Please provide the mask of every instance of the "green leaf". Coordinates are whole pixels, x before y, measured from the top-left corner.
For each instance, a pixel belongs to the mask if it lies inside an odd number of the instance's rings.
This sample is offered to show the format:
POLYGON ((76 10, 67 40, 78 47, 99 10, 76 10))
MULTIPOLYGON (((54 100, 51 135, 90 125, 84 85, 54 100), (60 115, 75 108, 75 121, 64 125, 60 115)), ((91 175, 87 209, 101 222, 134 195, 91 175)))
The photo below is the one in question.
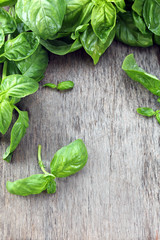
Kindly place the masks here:
POLYGON ((48 87, 54 89, 58 87, 56 85, 51 83, 46 83, 48 84, 44 84, 43 87, 48 87))
POLYGON ((76 39, 74 42, 71 38, 69 42, 68 39, 56 40, 49 41, 45 41, 41 39, 40 43, 49 51, 55 54, 60 55, 64 55, 75 51, 81 48, 82 46, 82 45, 79 40, 80 39, 76 39))
POLYGON ((69 34, 70 33, 75 32, 76 28, 80 26, 81 25, 88 24, 91 19, 91 15, 94 4, 89 0, 66 0, 67 5, 66 10, 66 11, 63 22, 62 27, 60 30, 60 32, 69 34))
POLYGON ((0 3, 0 7, 9 6, 11 6, 15 4, 17 0, 1 0, 0 3))
POLYGON ((39 46, 35 52, 31 56, 24 60, 17 62, 16 61, 17 66, 21 73, 25 76, 33 79, 37 81, 41 80, 41 79, 44 75, 45 72, 48 65, 48 54, 46 50, 40 45, 39 46))
POLYGON ((4 54, 0 55, 6 57, 8 60, 13 61, 20 61, 27 58, 33 54, 36 50, 39 44, 39 39, 36 37, 35 37, 34 33, 30 32, 26 32, 19 34, 16 38, 7 41, 4 46, 4 54))
POLYGON ((52 194, 56 192, 56 183, 52 178, 51 181, 48 183, 47 188, 47 192, 48 194, 52 194))
POLYGON ((55 34, 59 31, 62 25, 63 20, 66 8, 66 4, 65 0, 18 0, 16 6, 16 12, 18 16, 35 34, 44 39, 48 39, 52 40, 53 39, 55 34))
POLYGON ((74 87, 74 83, 71 81, 66 81, 62 82, 57 85, 57 89, 61 91, 66 90, 72 89, 74 87))
POLYGON ((0 26, 3 30, 5 35, 12 33, 16 30, 16 23, 12 16, 5 10, 2 8, 0 8, 0 26))
POLYGON ((44 174, 36 174, 26 178, 17 180, 13 182, 11 182, 7 181, 6 187, 9 193, 22 196, 27 196, 33 194, 38 194, 47 189, 48 183, 51 181, 52 177, 44 174))
POLYGON ((141 107, 143 108, 139 108, 138 107, 137 112, 142 115, 147 117, 151 117, 155 115, 155 111, 154 113, 153 109, 146 107, 141 107))
POLYGON ((6 76, 17 74, 20 74, 20 72, 18 68, 17 67, 16 62, 12 61, 7 61, 7 71, 6 76))
POLYGON ((147 33, 151 35, 152 36, 151 32, 150 34, 149 31, 146 26, 144 21, 143 18, 133 11, 132 14, 132 15, 134 22, 135 25, 142 34, 147 34, 147 33))
POLYGON ((91 17, 91 23, 93 30, 96 35, 104 44, 106 43, 111 32, 114 28, 116 23, 116 10, 112 3, 108 3, 101 1, 99 5, 98 3, 93 9, 91 17))
POLYGON ((116 39, 128 45, 133 46, 145 47, 152 46, 153 44, 152 35, 150 32, 143 34, 142 31, 141 33, 137 27, 136 28, 137 22, 136 25, 132 16, 131 12, 127 12, 125 13, 118 13, 117 19, 116 30, 116 39))
POLYGON ((160 124, 160 113, 157 113, 156 116, 156 118, 159 124, 160 124))
POLYGON ((160 36, 154 35, 154 42, 158 45, 160 45, 160 36))
POLYGON ((84 167, 87 162, 88 156, 87 150, 85 146, 85 145, 81 139, 79 139, 66 146, 57 151, 52 160, 50 165, 51 173, 55 176, 59 178, 61 178, 69 176, 79 171, 84 167))
POLYGON ((0 28, 0 48, 4 45, 5 37, 4 32, 2 28, 0 28))
POLYGON ((124 8, 125 10, 125 1, 123 0, 119 0, 121 1, 114 1, 114 3, 116 6, 118 10, 118 11, 123 12, 125 12, 124 8))
POLYGON ((152 75, 145 72, 142 68, 138 67, 138 66, 134 58, 133 54, 129 54, 125 59, 123 63, 122 68, 130 78, 131 78, 135 81, 140 83, 147 89, 155 95, 160 96, 160 80, 156 77, 152 75))
POLYGON ((7 149, 4 155, 3 154, 3 159, 9 162, 10 162, 13 151, 16 149, 24 135, 25 135, 26 131, 27 127, 28 129, 29 123, 28 112, 18 110, 19 116, 17 120, 13 126, 12 130, 11 131, 10 145, 7 149))
POLYGON ((113 29, 110 33, 106 42, 107 43, 103 43, 96 35, 93 30, 91 25, 81 34, 80 39, 82 44, 85 50, 92 58, 94 62, 94 64, 97 64, 101 55, 102 55, 111 44, 115 36, 115 29, 113 29))
POLYGON ((15 74, 17 75, 11 75, 3 79, 1 86, 1 91, 0 95, 2 95, 6 94, 13 97, 21 98, 34 93, 37 91, 39 86, 37 82, 32 79, 29 78, 21 75, 15 74))
POLYGON ((4 99, 1 103, 0 101, 0 132, 3 134, 5 134, 7 131, 10 125, 12 120, 12 116, 13 108, 10 104, 9 101, 5 100, 4 99))
POLYGON ((142 16, 143 8, 143 7, 145 0, 135 0, 132 6, 132 9, 140 16, 142 16))
POLYGON ((75 32, 71 34, 71 38, 74 40, 78 39, 80 35, 80 33, 84 32, 87 28, 89 25, 90 24, 83 24, 85 25, 81 25, 76 28, 75 32))
POLYGON ((160 0, 145 0, 143 8, 143 17, 147 26, 150 31, 159 36, 160 36, 160 17, 159 19, 160 13, 160 0))

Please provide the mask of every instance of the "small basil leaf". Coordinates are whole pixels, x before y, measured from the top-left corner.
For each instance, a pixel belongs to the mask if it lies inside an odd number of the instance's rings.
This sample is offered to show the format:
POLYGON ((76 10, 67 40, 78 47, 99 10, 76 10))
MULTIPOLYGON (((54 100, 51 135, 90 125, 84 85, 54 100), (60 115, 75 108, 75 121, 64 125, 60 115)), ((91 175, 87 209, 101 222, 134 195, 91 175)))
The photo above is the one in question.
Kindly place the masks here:
POLYGON ((153 109, 146 107, 142 107, 144 108, 139 108, 138 107, 137 112, 142 115, 147 117, 151 117, 155 115, 155 111, 154 113, 153 109))
POLYGON ((28 113, 24 111, 25 112, 18 110, 19 116, 17 120, 13 126, 12 130, 11 131, 10 145, 7 149, 4 155, 3 154, 3 159, 9 162, 10 162, 13 151, 15 150, 23 137, 24 136, 29 125, 29 122, 28 113))
POLYGON ((88 156, 87 150, 85 146, 85 145, 81 139, 79 139, 66 146, 57 151, 52 160, 50 165, 51 173, 55 176, 59 178, 61 178, 69 176, 79 171, 84 167, 87 162, 88 156))
POLYGON ((16 6, 16 12, 18 16, 35 34, 44 39, 48 39, 52 40, 53 39, 55 34, 59 31, 62 25, 63 20, 66 8, 66 1, 64 0, 42 0, 44 1, 36 0, 18 0, 16 6))
POLYGON ((6 187, 9 193, 22 196, 27 196, 33 194, 38 194, 47 189, 47 186, 50 181, 51 181, 52 177, 44 174, 36 174, 26 178, 17 180, 13 182, 11 182, 7 181, 6 187))
POLYGON ((0 9, 0 26, 3 30, 5 35, 12 33, 16 30, 16 23, 14 19, 12 17, 5 9, 1 8, 0 9))
POLYGON ((57 85, 57 89, 61 91, 66 90, 72 89, 74 87, 74 83, 71 81, 66 81, 62 82, 57 85))
POLYGON ((2 56, 6 57, 8 60, 13 61, 20 61, 27 58, 33 54, 36 50, 39 44, 39 39, 36 37, 35 37, 34 33, 30 32, 26 32, 19 34, 16 38, 7 41, 4 46, 4 53, 2 56))
POLYGON ((89 25, 90 24, 83 24, 85 25, 81 25, 76 28, 75 33, 72 33, 71 36, 72 39, 75 40, 79 38, 80 34, 81 33, 85 31, 89 25))
POLYGON ((160 96, 160 80, 156 77, 150 74, 146 73, 143 69, 138 66, 134 58, 134 56, 133 54, 129 54, 125 59, 123 63, 122 68, 130 78, 137 82, 141 83, 142 85, 152 93, 155 95, 160 96))
POLYGON ((48 183, 47 188, 47 192, 48 194, 52 194, 56 192, 56 183, 52 178, 51 181, 48 183))
POLYGON ((6 100, 2 100, 4 101, 0 102, 0 132, 3 134, 5 134, 7 131, 10 125, 12 120, 12 116, 13 108, 10 104, 10 102, 6 100))
POLYGON ((156 116, 156 118, 159 124, 160 124, 160 113, 157 113, 156 116))
POLYGON ((37 91, 39 86, 37 82, 32 79, 21 75, 15 74, 16 75, 11 75, 4 78, 2 82, 1 87, 2 92, 0 94, 6 94, 13 97, 21 98, 34 93, 37 91))
POLYGON ((51 83, 46 83, 48 84, 44 84, 43 87, 48 87, 54 89, 58 87, 56 85, 51 83))
POLYGON ((35 52, 29 57, 28 58, 18 62, 16 62, 17 66, 21 73, 25 76, 33 79, 37 81, 41 80, 41 79, 44 75, 45 72, 48 65, 48 54, 46 50, 40 45, 39 46, 35 52))

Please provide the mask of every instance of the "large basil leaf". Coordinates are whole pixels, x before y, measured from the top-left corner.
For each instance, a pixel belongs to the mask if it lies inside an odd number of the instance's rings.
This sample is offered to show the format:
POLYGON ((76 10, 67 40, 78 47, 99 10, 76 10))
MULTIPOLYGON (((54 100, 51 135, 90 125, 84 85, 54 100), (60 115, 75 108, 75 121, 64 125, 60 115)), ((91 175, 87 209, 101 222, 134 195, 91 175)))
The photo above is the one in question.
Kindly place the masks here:
POLYGON ((80 0, 82 1, 76 0, 66 0, 67 5, 63 23, 60 32, 69 33, 70 33, 74 32, 77 27, 81 25, 83 25, 89 22, 91 18, 91 14, 93 6, 94 6, 92 2, 89 0, 80 0))
POLYGON ((60 30, 64 16, 66 8, 66 4, 65 0, 18 0, 16 6, 16 12, 19 17, 35 34, 44 39, 48 39, 52 40, 53 39, 55 34, 60 30))
POLYGON ((48 65, 48 54, 46 50, 40 45, 33 55, 32 55, 26 59, 19 62, 16 62, 18 68, 23 75, 33 79, 37 81, 41 80, 41 79, 44 75, 46 69, 48 65))
POLYGON ((115 36, 115 29, 113 29, 110 33, 106 42, 107 43, 103 43, 96 35, 93 30, 91 25, 81 34, 80 39, 82 44, 85 50, 92 58, 94 62, 94 64, 97 64, 101 55, 103 54, 110 45, 112 42, 115 36))
POLYGON ((0 28, 0 48, 4 45, 5 37, 4 32, 2 28, 0 28))
POLYGON ((108 3, 101 1, 101 3, 96 5, 93 9, 91 17, 91 23, 93 30, 96 35, 102 42, 102 43, 106 43, 108 37, 115 26, 116 22, 116 10, 112 3, 108 3))
POLYGON ((11 161, 12 154, 13 152, 17 147, 21 140, 25 134, 26 132, 27 127, 28 129, 29 123, 28 112, 18 110, 19 116, 17 120, 13 126, 12 130, 11 131, 10 145, 7 149, 4 155, 3 154, 3 159, 9 162, 11 161))
POLYGON ((132 9, 140 16, 142 16, 143 8, 143 7, 145 0, 135 0, 132 6, 132 9))
POLYGON ((0 132, 3 134, 5 134, 7 131, 10 125, 12 120, 12 116, 13 108, 10 104, 9 101, 5 100, 4 99, 1 103, 0 101, 0 132))
POLYGON ((1 84, 1 91, 0 95, 2 95, 6 94, 13 97, 21 98, 26 96, 32 94, 38 90, 38 83, 34 80, 25 76, 20 75, 16 74, 15 75, 11 75, 4 78, 1 84))
POLYGON ((127 12, 125 13, 119 13, 117 17, 116 32, 116 38, 120 41, 131 46, 147 47, 153 45, 152 34, 149 32, 145 34, 141 33, 137 27, 136 26, 133 19, 131 12, 127 12))
POLYGON ((16 29, 16 25, 15 21, 7 11, 2 8, 0 8, 0 26, 3 30, 5 35, 8 34, 13 33, 16 29))
POLYGON ((0 3, 0 7, 9 6, 15 5, 14 4, 18 1, 16 0, 1 0, 0 3))
POLYGON ((17 180, 13 182, 11 182, 7 181, 6 187, 9 193, 22 196, 27 196, 33 194, 38 194, 47 189, 48 183, 52 180, 52 176, 47 175, 43 174, 36 174, 26 178, 17 180))
POLYGON ((64 55, 75 51, 81 48, 82 46, 82 45, 79 40, 80 39, 76 39, 74 42, 71 38, 70 41, 67 41, 67 39, 59 39, 50 41, 46 41, 41 39, 40 43, 48 50, 53 53, 59 55, 64 55))
POLYGON ((160 96, 160 80, 156 77, 152 75, 145 72, 142 68, 138 67, 138 66, 134 58, 133 54, 129 54, 125 59, 123 63, 122 68, 130 78, 131 78, 135 81, 140 83, 147 89, 152 93, 155 95, 160 96))
POLYGON ((13 61, 19 61, 27 58, 33 54, 36 50, 39 44, 39 39, 36 37, 35 37, 34 33, 30 32, 26 32, 19 34, 16 38, 7 41, 4 46, 4 53, 0 56, 2 57, 6 57, 8 60, 13 61))
POLYGON ((50 165, 51 173, 55 176, 59 178, 66 177, 76 173, 84 167, 87 161, 88 157, 87 149, 86 149, 85 145, 81 139, 79 139, 66 146, 57 151, 52 160, 50 165))
POLYGON ((143 10, 143 16, 146 24, 149 30, 153 32, 155 34, 159 36, 160 36, 160 16, 159 18, 160 14, 160 0, 145 0, 143 10))

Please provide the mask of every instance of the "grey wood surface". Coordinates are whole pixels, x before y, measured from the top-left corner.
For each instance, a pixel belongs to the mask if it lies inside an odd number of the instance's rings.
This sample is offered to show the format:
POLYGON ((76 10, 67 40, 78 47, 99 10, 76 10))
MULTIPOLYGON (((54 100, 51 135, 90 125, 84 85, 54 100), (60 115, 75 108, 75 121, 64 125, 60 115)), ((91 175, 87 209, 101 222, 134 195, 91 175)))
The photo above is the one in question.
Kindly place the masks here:
POLYGON ((1 178, 0 185, 0 239, 7 240, 130 240, 147 240, 158 239, 156 235, 160 237, 160 128, 155 119, 147 119, 136 114, 136 108, 147 106, 158 110, 160 105, 156 102, 156 98, 141 86, 129 79, 121 69, 122 62, 126 55, 133 52, 138 63, 149 72, 160 76, 160 50, 156 46, 145 49, 133 48, 114 42, 101 59, 98 65, 94 66, 90 57, 81 51, 62 57, 52 55, 50 61, 45 78, 40 84, 40 88, 37 93, 24 99, 19 105, 21 109, 29 111, 30 119, 30 127, 15 153, 11 164, 2 161, 2 154, 7 146, 9 138, 9 134, 0 138, 0 174, 1 178), (86 167, 76 175, 57 181, 58 186, 56 194, 50 196, 43 192, 41 195, 24 197, 15 196, 8 193, 5 188, 6 181, 26 177, 32 174, 41 173, 37 163, 37 145, 42 143, 42 156, 48 168, 55 151, 78 138, 82 138, 85 142, 88 149, 89 157, 86 167), (43 83, 51 82, 56 83, 65 80, 73 80, 76 84, 72 91, 62 93, 42 87, 43 83))

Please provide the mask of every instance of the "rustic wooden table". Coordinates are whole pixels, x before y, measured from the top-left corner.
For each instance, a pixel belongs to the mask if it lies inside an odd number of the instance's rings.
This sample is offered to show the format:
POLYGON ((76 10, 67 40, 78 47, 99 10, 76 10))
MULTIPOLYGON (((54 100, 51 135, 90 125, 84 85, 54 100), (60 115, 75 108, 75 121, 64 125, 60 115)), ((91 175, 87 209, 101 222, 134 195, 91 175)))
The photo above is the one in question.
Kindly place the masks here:
MULTIPOLYGON (((37 93, 24 99, 19 105, 21 109, 29 111, 30 119, 30 125, 26 135, 16 151, 11 164, 0 160, 0 239, 7 240, 128 240, 156 240, 156 232, 160 232, 160 127, 154 119, 147 119, 136 114, 136 107, 148 106, 156 109, 160 108, 154 96, 138 84, 129 79, 121 69, 122 62, 126 55, 133 52, 138 63, 149 72, 158 76, 160 72, 159 46, 145 49, 131 48, 119 43, 114 42, 95 67, 83 50, 63 57, 51 55, 51 60, 45 78, 40 84, 40 88, 37 93), (79 173, 70 177, 58 180, 58 188, 56 194, 52 195, 42 194, 35 196, 21 197, 12 195, 7 192, 5 186, 7 180, 14 180, 41 172, 37 163, 37 145, 42 143, 42 156, 48 168, 55 151, 78 138, 82 138, 85 142, 88 149, 89 157, 86 167, 79 173), (42 87, 43 83, 61 81, 63 80, 72 80, 76 83, 73 90, 63 93, 42 87)), ((0 157, 7 146, 9 138, 9 134, 4 137, 0 136, 0 157)))

